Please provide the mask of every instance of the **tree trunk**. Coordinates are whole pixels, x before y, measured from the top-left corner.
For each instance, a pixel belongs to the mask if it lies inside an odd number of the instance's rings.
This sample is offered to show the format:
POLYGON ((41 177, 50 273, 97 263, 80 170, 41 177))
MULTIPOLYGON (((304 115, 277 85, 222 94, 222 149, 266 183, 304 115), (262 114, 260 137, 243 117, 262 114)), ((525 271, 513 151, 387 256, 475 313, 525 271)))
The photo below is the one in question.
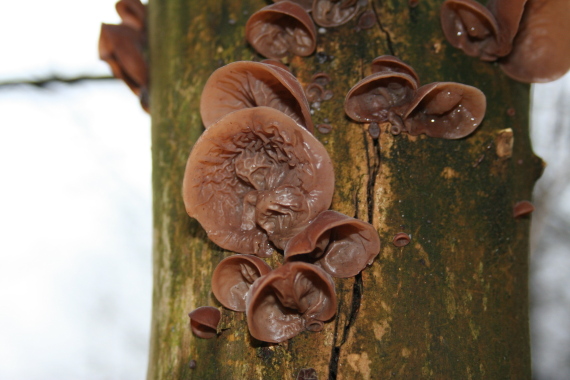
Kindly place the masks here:
MULTIPOLYGON (((301 369, 314 368, 319 379, 413 379, 530 378, 530 360, 527 287, 529 218, 513 219, 513 206, 517 201, 530 198, 532 188, 542 169, 541 160, 533 154, 528 135, 529 86, 509 80, 496 65, 468 57, 445 41, 439 25, 439 0, 421 0, 414 9, 404 0, 376 0, 367 7, 375 12, 377 24, 371 29, 357 29, 358 19, 318 34, 317 53, 307 58, 294 58, 289 62, 293 73, 305 87, 314 73, 325 72, 331 76, 334 96, 313 113, 315 125, 329 120, 333 130, 328 134, 314 133, 327 149, 335 165, 336 185, 332 209, 372 223, 380 234, 382 248, 373 265, 354 278, 335 280, 339 303, 337 316, 319 333, 305 332, 282 344, 265 344, 250 337, 243 314, 222 309, 222 330, 217 338, 206 340, 192 336, 187 313, 200 305, 220 306, 211 293, 210 279, 217 262, 231 254, 209 241, 197 221, 187 216, 181 197, 182 178, 189 151, 203 130, 199 112, 199 99, 205 81, 216 68, 234 61, 261 59, 244 40, 244 25, 251 14, 267 4, 257 0, 165 0, 149 2, 154 210, 154 279, 152 335, 148 379, 295 379, 301 369), (389 53, 410 64, 418 72, 422 84, 438 81, 454 81, 479 87, 487 96, 487 116, 473 135, 457 141, 402 134, 395 136, 383 129, 378 138, 372 138, 367 125, 350 122, 342 106, 347 91, 369 72, 372 58, 389 53), (391 242, 397 232, 410 233, 411 244, 397 249, 391 242), (509 127, 515 138, 511 157, 508 151, 509 127)), ((271 264, 279 263, 281 255, 275 254, 271 264)))

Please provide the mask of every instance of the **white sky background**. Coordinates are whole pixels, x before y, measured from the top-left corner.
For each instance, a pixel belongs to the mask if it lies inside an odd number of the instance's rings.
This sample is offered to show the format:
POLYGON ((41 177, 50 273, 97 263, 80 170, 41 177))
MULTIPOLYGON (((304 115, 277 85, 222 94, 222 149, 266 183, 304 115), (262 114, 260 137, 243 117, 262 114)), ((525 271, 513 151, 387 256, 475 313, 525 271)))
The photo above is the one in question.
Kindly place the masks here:
MULTIPOLYGON (((151 307, 151 203, 150 118, 141 110, 137 99, 124 84, 112 80, 71 84, 54 84, 42 89, 26 86, 0 88, 0 172, 3 176, 0 191, 0 228, 3 245, 0 257, 0 380, 81 379, 143 379, 146 373, 151 307)), ((97 41, 101 22, 116 23, 120 21, 114 10, 115 0, 81 1, 61 0, 45 1, 0 1, 0 82, 60 76, 105 75, 111 71, 97 58, 97 41)), ((549 234, 549 223, 542 222, 533 240, 538 251, 534 256, 533 283, 534 304, 539 306, 533 315, 535 369, 542 379, 565 379, 570 369, 570 258, 568 244, 562 239, 567 233, 549 234), (544 246, 544 238, 556 240, 555 246, 544 246)), ((535 112, 534 150, 550 164, 540 185, 552 189, 552 178, 570 178, 567 149, 552 149, 558 135, 551 133, 560 107, 570 108, 562 103, 552 106, 565 87, 567 104, 570 100, 570 78, 568 74, 562 81, 535 87, 535 105, 543 112, 535 112)), ((548 201, 540 201, 535 220, 546 210, 559 209, 565 211, 557 222, 570 227, 570 189, 564 181, 548 193, 548 201)))

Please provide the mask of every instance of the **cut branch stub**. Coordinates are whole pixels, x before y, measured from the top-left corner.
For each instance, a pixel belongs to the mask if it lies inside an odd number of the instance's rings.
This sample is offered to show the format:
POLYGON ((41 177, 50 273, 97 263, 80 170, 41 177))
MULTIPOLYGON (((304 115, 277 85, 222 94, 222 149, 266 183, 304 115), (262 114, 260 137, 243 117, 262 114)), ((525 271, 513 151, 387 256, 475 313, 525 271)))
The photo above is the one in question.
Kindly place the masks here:
POLYGON ((209 306, 203 306, 194 310, 188 314, 192 331, 195 335, 201 338, 208 339, 215 337, 217 334, 217 327, 221 318, 221 313, 217 308, 209 306))
POLYGON ((405 130, 412 135, 418 135, 424 133, 431 137, 451 139, 458 139, 466 136, 473 132, 481 122, 485 114, 486 106, 486 97, 478 88, 462 84, 451 82, 434 82, 419 88, 415 97, 404 115, 405 130))
POLYGON ((183 197, 188 214, 199 221, 211 240, 223 248, 240 253, 268 256, 272 254, 272 244, 282 250, 287 241, 302 229, 321 212, 329 208, 334 190, 334 174, 331 160, 322 144, 311 134, 282 112, 268 107, 254 107, 233 112, 208 128, 197 141, 188 159, 183 184, 183 197))
POLYGON ((240 109, 261 106, 266 106, 274 108, 288 115, 312 133, 313 125, 310 114, 310 109, 301 85, 291 73, 273 64, 247 61, 239 61, 228 64, 214 71, 206 83, 201 97, 200 110, 203 123, 206 128, 230 113, 240 109))
POLYGON ((314 0, 312 15, 316 24, 323 27, 334 27, 342 25, 351 20, 358 12, 362 6, 362 2, 358 0, 314 0))
POLYGON ((120 0, 115 5, 117 13, 118 13, 122 20, 123 24, 127 25, 133 29, 141 31, 145 29, 146 15, 146 7, 142 4, 140 0, 120 0))
POLYGON ((316 28, 310 16, 302 6, 289 1, 282 1, 265 7, 252 15, 247 22, 245 28, 245 33, 247 41, 253 46, 256 51, 267 58, 280 59, 292 55, 303 56, 307 56, 313 53, 316 47, 316 28))
POLYGON ((305 229, 290 240, 287 245, 284 252, 286 261, 293 261, 298 260, 309 261, 321 267, 333 277, 348 278, 356 275, 362 271, 367 265, 371 265, 375 257, 380 253, 380 240, 377 232, 371 224, 342 214, 335 211, 329 210, 323 212, 305 229))
POLYGON ((384 73, 393 72, 406 74, 412 77, 416 81, 416 85, 419 85, 419 78, 417 74, 413 68, 396 57, 391 55, 382 55, 374 59, 371 64, 371 69, 372 73, 382 72, 384 73))
POLYGON ((329 275, 321 269, 311 264, 300 262, 289 262, 255 281, 246 297, 247 308, 246 312, 249 331, 254 338, 262 341, 278 343, 289 339, 306 330, 313 331, 321 331, 324 322, 332 318, 336 313, 337 304, 334 283, 329 275))
POLYGON ((529 1, 523 15, 518 33, 513 42, 513 49, 510 54, 499 62, 504 72, 510 77, 518 81, 529 83, 541 83, 553 81, 565 74, 570 68, 570 1, 564 0, 536 1, 529 1))
POLYGON ((225 307, 232 310, 240 312, 245 312, 246 307, 245 302, 245 297, 251 286, 256 279, 270 272, 272 268, 258 257, 250 255, 233 255, 221 261, 217 266, 212 275, 212 292, 220 303, 225 307))

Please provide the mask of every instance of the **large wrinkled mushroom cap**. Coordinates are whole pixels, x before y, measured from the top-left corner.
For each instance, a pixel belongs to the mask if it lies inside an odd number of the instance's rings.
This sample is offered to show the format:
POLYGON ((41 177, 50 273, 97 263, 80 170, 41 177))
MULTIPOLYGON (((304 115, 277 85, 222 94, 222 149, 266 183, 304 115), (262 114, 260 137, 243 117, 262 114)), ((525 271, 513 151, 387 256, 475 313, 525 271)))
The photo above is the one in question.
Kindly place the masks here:
POLYGON ((278 248, 282 249, 287 241, 321 212, 329 208, 334 190, 334 174, 331 160, 322 144, 313 136, 285 114, 269 107, 257 107, 235 111, 207 129, 196 143, 187 162, 183 185, 183 197, 188 214, 200 222, 211 240, 223 248, 240 253, 268 256, 272 252, 268 239, 278 248))
POLYGON ((217 327, 221 318, 221 313, 217 308, 209 306, 202 306, 189 313, 190 325, 193 333, 200 338, 209 339, 215 337, 217 334, 217 327))
POLYGON ((344 106, 346 114, 353 120, 361 122, 384 122, 389 120, 392 111, 400 115, 402 107, 406 106, 413 97, 418 84, 415 79, 407 74, 391 72, 377 72, 366 77, 353 86, 346 96, 344 106))
POLYGON ((312 13, 316 24, 323 27, 334 27, 342 25, 351 20, 358 12, 362 6, 362 2, 357 0, 314 0, 312 13))
POLYGON ((248 61, 239 61, 231 63, 216 70, 210 77, 206 83, 201 97, 200 110, 203 122, 206 128, 228 114, 240 109, 261 106, 266 106, 274 108, 288 115, 309 131, 313 132, 313 125, 310 115, 310 109, 301 85, 291 73, 274 65, 248 61))
POLYGON ((280 59, 290 55, 307 56, 313 53, 316 47, 316 29, 312 20, 306 10, 301 6, 289 1, 282 1, 263 8, 251 16, 247 22, 245 28, 246 39, 260 54, 268 58, 280 59))
POLYGON ((257 280, 250 289, 246 297, 247 308, 246 313, 249 330, 252 336, 258 340, 277 343, 292 338, 304 330, 319 331, 323 328, 323 322, 332 318, 336 312, 336 296, 333 282, 331 277, 321 269, 313 265, 301 262, 284 263, 284 265, 257 280))
POLYGON ((236 311, 244 312, 246 308, 245 301, 246 294, 255 280, 271 271, 271 267, 262 260, 255 256, 249 255, 233 255, 221 261, 217 266, 212 275, 212 291, 220 303, 227 308, 236 311))
POLYGON ((419 78, 417 74, 413 68, 409 65, 405 63, 397 57, 390 55, 382 55, 374 59, 371 64, 371 69, 372 73, 382 72, 383 73, 393 72, 406 74, 412 77, 415 81, 417 86, 419 83, 419 78))
POLYGON ((486 97, 478 88, 462 84, 451 82, 435 82, 418 88, 416 96, 410 105, 408 110, 404 115, 405 130, 412 135, 418 135, 423 133, 431 137, 451 139, 458 139, 466 136, 473 132, 481 122, 485 114, 486 106, 486 97))
POLYGON ((533 0, 528 2, 526 9, 522 18, 519 30, 513 42, 513 49, 509 55, 500 61, 501 67, 506 74, 516 80, 527 83, 541 83, 553 81, 565 74, 570 68, 570 0, 533 0))
POLYGON ((285 249, 285 260, 289 261, 308 256, 309 260, 320 266, 328 273, 334 277, 346 278, 354 276, 372 263, 375 257, 379 254, 380 242, 378 234, 372 225, 363 221, 347 216, 335 211, 329 210, 323 212, 304 230, 291 239, 285 249))

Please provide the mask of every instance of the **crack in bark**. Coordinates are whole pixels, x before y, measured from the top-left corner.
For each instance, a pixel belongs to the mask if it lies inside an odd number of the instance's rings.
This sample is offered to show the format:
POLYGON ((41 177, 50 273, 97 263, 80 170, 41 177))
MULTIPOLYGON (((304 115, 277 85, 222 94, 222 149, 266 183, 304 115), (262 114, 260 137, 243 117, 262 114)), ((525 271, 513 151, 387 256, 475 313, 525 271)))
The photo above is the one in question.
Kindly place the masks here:
POLYGON ((389 32, 385 29, 381 21, 377 11, 376 8, 375 4, 372 0, 371 5, 371 7, 375 16, 378 25, 382 33, 384 33, 386 37, 386 41, 388 45, 388 49, 389 49, 391 55, 396 56, 393 46, 391 36, 389 32))

